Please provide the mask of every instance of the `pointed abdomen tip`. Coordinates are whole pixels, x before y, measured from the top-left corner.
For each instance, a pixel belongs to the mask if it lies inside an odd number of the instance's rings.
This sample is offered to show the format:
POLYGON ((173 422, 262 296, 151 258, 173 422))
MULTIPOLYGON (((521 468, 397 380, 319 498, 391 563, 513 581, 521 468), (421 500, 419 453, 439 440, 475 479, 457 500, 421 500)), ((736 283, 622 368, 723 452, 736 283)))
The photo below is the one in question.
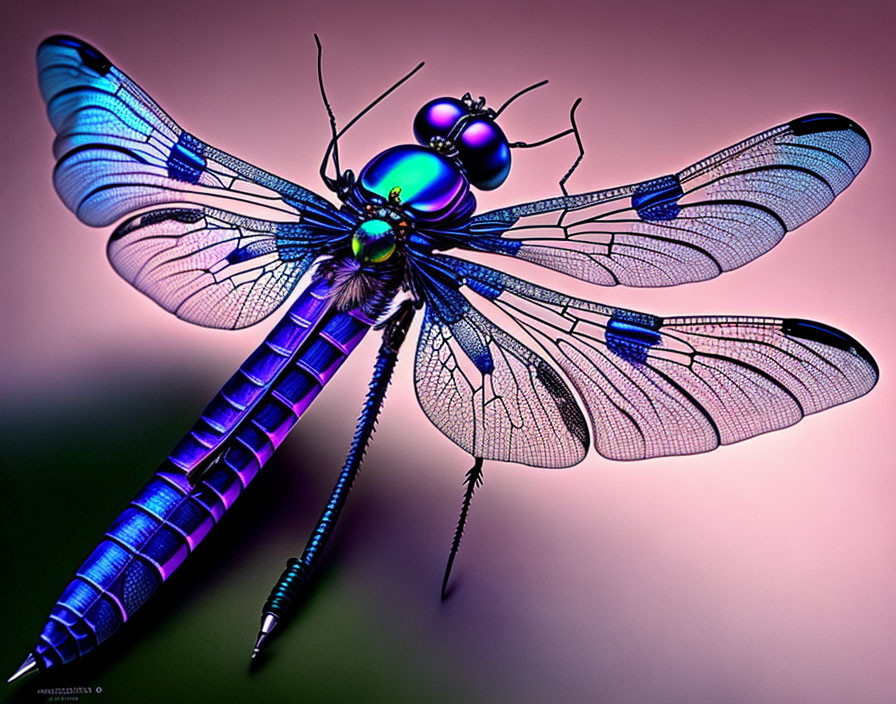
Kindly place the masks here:
POLYGON ((38 667, 33 655, 29 653, 28 657, 26 659, 18 669, 7 681, 9 683, 21 678, 33 672, 37 671, 38 667))

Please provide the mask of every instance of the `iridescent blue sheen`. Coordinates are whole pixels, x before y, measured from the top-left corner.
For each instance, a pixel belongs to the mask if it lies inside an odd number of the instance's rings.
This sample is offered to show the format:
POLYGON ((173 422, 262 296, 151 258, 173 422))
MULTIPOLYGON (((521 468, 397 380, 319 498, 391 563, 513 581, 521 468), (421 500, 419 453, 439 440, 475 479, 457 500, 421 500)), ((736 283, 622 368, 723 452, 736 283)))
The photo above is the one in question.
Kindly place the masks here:
POLYGON ((313 324, 328 307, 325 282, 318 282, 307 289, 272 331, 264 344, 255 350, 209 404, 198 421, 173 450, 170 457, 172 463, 185 471, 190 471, 206 460, 244 418, 249 410, 265 393, 271 382, 286 366, 292 356, 310 333, 313 324))
POLYGON ((483 116, 479 116, 469 120, 463 128, 456 142, 459 157, 463 165, 470 183, 481 190, 491 190, 500 186, 507 178, 511 165, 511 158, 507 140, 502 130, 494 121, 483 116))
POLYGON ((231 506, 373 323, 358 311, 336 312, 329 307, 326 285, 316 281, 294 305, 284 323, 275 328, 252 359, 243 366, 238 386, 251 385, 245 370, 254 368, 264 379, 258 399, 245 396, 249 406, 224 413, 225 402, 220 397, 208 407, 205 417, 187 437, 196 440, 207 432, 217 458, 192 484, 181 465, 194 468, 211 456, 210 447, 182 442, 114 523, 57 602, 33 652, 42 669, 65 663, 86 654, 118 629, 179 566, 231 506), (293 350, 284 365, 273 364, 280 372, 271 372, 271 360, 289 346, 293 350), (204 447, 205 454, 195 452, 196 447, 204 447))
MULTIPOLYGON (((87 225, 106 225, 128 216, 109 242, 117 253, 133 245, 135 272, 164 271, 151 289, 125 278, 190 322, 216 324, 218 311, 237 307, 233 299, 208 297, 209 317, 185 312, 200 303, 169 299, 180 286, 168 268, 211 280, 214 291, 223 280, 249 293, 239 304, 274 309, 317 259, 326 261, 294 305, 204 411, 200 419, 113 524, 54 606, 33 654, 41 670, 76 659, 107 639, 158 589, 223 517, 372 325, 370 300, 394 295, 402 286, 426 312, 418 354, 417 395, 433 422, 452 440, 482 460, 512 460, 545 466, 568 466, 582 459, 591 442, 582 410, 565 382, 547 361, 478 312, 462 287, 484 298, 539 340, 575 386, 593 420, 600 453, 620 460, 696 452, 794 422, 799 416, 863 394, 878 379, 876 362, 854 338, 823 324, 799 319, 661 318, 575 299, 478 264, 433 253, 454 248, 510 255, 595 283, 660 286, 705 278, 744 264, 823 209, 863 168, 871 146, 863 129, 847 118, 829 113, 804 116, 724 150, 681 172, 632 186, 540 200, 472 216, 476 202, 469 188, 495 189, 507 178, 512 160, 507 139, 483 100, 438 98, 424 105, 413 120, 417 144, 384 150, 363 168, 351 193, 335 187, 342 207, 211 146, 183 130, 98 50, 73 37, 55 36, 38 49, 39 83, 56 136, 54 183, 65 204, 87 225), (587 209, 581 234, 610 234, 610 244, 578 239, 579 228, 563 224, 565 212, 587 209), (766 385, 740 379, 779 380, 780 391, 768 404, 747 397, 748 386, 762 393, 766 385), (688 411, 657 414, 660 406, 704 411, 690 441, 688 411), (524 217, 561 211, 557 224, 517 222, 524 217), (387 260, 399 246, 401 255, 375 277, 364 264, 387 260), (359 275, 357 292, 335 281, 344 271, 359 275), (704 410, 694 390, 720 385, 704 410), (192 260, 191 240, 214 261, 192 260), (683 182, 696 206, 682 212, 683 182), (281 297, 264 281, 283 281, 281 297), (839 370, 840 375, 812 373, 823 367, 839 370), (630 209, 615 202, 630 193, 630 209), (748 354, 758 344, 772 354, 748 354)), ((401 340, 392 336, 394 321, 384 323, 386 339, 336 495, 344 498, 372 428, 401 340)), ((326 540, 340 510, 331 500, 305 554, 314 555, 326 540)), ((470 472, 467 496, 450 562, 457 548, 476 476, 470 472)), ((335 185, 351 182, 344 171, 335 185)))
POLYGON ((365 262, 379 263, 388 259, 396 248, 396 240, 395 233, 390 224, 383 220, 375 218, 361 223, 353 235, 351 244, 353 254, 358 261, 365 262))
POLYGON ((652 222, 657 222, 673 220, 677 217, 681 209, 677 202, 683 195, 682 187, 678 176, 673 174, 644 183, 636 189, 632 196, 632 206, 643 221, 652 222))
POLYGON ((457 157, 462 164, 470 184, 482 190, 491 190, 500 186, 508 176, 511 163, 510 151, 506 137, 494 120, 484 114, 475 115, 466 104, 455 98, 444 97, 432 100, 423 106, 414 119, 414 134, 419 143, 427 146, 434 137, 450 138, 457 149, 457 157))
POLYGON ((421 145, 428 146, 433 137, 440 137, 447 138, 450 132, 461 118, 469 114, 469 110, 461 100, 450 97, 443 97, 434 99, 425 104, 416 114, 413 125, 414 136, 421 145))
POLYGON ((169 177, 189 183, 198 183, 202 173, 206 169, 207 163, 200 153, 201 149, 201 143, 186 132, 182 132, 178 141, 173 147, 167 161, 167 169, 169 177))
POLYGON ((371 160, 361 171, 356 187, 361 198, 367 202, 388 202, 393 189, 398 188, 401 207, 416 220, 425 222, 448 221, 470 214, 475 207, 475 200, 469 190, 468 183, 454 162, 433 150, 417 145, 401 145, 382 152, 371 160))
POLYGON ((470 289, 486 299, 491 301, 496 300, 505 289, 497 282, 487 282, 475 278, 465 279, 465 283, 470 289))
POLYGON ((632 363, 642 364, 646 361, 649 348, 660 343, 661 339, 660 333, 646 325, 646 321, 627 319, 614 315, 608 322, 606 330, 606 341, 608 349, 615 354, 632 363))

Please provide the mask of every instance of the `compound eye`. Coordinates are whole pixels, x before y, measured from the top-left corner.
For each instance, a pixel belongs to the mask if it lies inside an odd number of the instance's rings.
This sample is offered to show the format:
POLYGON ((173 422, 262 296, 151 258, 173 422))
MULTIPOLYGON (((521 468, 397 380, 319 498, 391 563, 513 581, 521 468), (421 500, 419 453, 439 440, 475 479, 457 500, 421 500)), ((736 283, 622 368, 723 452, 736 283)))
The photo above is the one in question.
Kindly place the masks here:
POLYGON ((384 262, 389 259, 396 249, 396 240, 394 231, 389 223, 383 220, 371 219, 362 223, 353 234, 351 244, 353 255, 359 262, 376 264, 384 262))
POLYGON ((485 117, 477 117, 470 120, 463 129, 457 142, 458 155, 464 166, 470 184, 482 190, 491 190, 501 185, 507 177, 511 163, 510 152, 505 134, 494 121, 485 117))
POLYGON ((461 118, 469 114, 467 107, 463 102, 455 98, 443 97, 429 101, 420 109, 414 119, 413 130, 418 143, 427 147, 433 137, 447 137, 452 129, 461 118))

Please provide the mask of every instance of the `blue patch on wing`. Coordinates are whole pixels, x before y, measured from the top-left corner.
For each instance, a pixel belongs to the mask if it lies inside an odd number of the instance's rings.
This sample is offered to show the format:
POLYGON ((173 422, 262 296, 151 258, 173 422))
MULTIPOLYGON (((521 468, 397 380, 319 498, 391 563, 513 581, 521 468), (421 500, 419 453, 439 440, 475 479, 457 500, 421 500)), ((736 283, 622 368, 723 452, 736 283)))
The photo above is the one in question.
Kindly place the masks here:
POLYGON ((484 341, 467 325, 462 322, 451 327, 452 333, 464 352, 473 363, 479 372, 484 375, 493 373, 495 369, 495 364, 492 355, 484 341))
POLYGON ((485 237, 472 240, 470 245, 479 250, 494 253, 515 256, 523 245, 523 242, 519 240, 498 238, 494 237, 485 237))
POLYGON ((428 277, 425 269, 421 269, 421 273, 425 276, 428 283, 427 316, 431 316, 450 329, 451 334, 464 353, 482 374, 491 374, 496 367, 488 346, 487 340, 483 338, 476 326, 470 323, 465 317, 472 307, 466 299, 457 289, 446 285, 440 279, 428 277))
POLYGON ((659 319, 649 315, 636 313, 629 311, 617 310, 608 322, 606 332, 606 341, 608 349, 618 356, 632 363, 643 364, 646 360, 649 349, 661 342, 661 336, 657 329, 660 323, 659 319))
POLYGON ((488 300, 492 301, 498 298, 504 290, 504 287, 497 282, 497 277, 487 277, 493 280, 482 280, 470 277, 465 279, 465 285, 488 300))
POLYGON ((669 175, 645 183, 639 186, 632 195, 632 205, 641 220, 649 222, 654 221, 668 221, 676 218, 681 208, 676 201, 684 195, 678 175, 669 175))
POLYGON ((258 249, 251 246, 244 246, 234 250, 227 255, 226 260, 231 265, 244 262, 254 258, 259 255, 258 249))
POLYGON ((500 236, 517 222, 518 218, 503 218, 499 216, 489 219, 474 219, 468 226, 468 231, 472 234, 481 236, 496 237, 500 236))
POLYGON ((206 160, 202 157, 201 152, 203 145, 194 137, 188 133, 182 131, 177 142, 172 149, 167 161, 168 176, 177 180, 193 184, 198 183, 201 175, 206 168, 207 164, 206 160))
POLYGON ((315 233, 309 228, 302 224, 296 223, 278 223, 276 227, 276 245, 279 258, 283 261, 293 261, 308 259, 310 251, 316 251, 318 246, 310 247, 315 233))
POLYGON ((495 363, 490 351, 485 343, 481 340, 477 339, 475 344, 465 347, 465 351, 470 357, 477 369, 483 374, 490 374, 494 372, 495 368, 495 363))

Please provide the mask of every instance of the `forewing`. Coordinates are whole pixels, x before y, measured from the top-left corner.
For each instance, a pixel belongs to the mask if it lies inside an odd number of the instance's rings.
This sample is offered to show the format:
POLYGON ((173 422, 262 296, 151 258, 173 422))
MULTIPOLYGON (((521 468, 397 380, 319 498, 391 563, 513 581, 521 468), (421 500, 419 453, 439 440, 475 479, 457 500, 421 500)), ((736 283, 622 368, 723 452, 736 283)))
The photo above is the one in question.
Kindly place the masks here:
POLYGON ((879 373, 872 357, 855 339, 827 325, 804 320, 724 316, 675 317, 665 318, 606 306, 562 295, 479 265, 446 257, 442 259, 461 276, 466 286, 489 299, 535 337, 571 381, 591 415, 597 451, 610 459, 629 460, 703 452, 796 423, 802 417, 860 397, 875 385, 879 373))
POLYGON ((864 130, 850 119, 829 113, 805 116, 766 131, 723 150, 675 174, 627 186, 590 193, 553 198, 485 213, 474 218, 466 230, 470 237, 460 245, 512 255, 596 284, 653 287, 705 280, 741 266, 771 249, 789 232, 821 212, 852 182, 870 156, 870 142, 864 130))
POLYGON ((311 192, 216 149, 181 129, 142 89, 95 48, 73 37, 54 36, 41 43, 37 56, 39 82, 51 123, 58 134, 53 147, 58 162, 53 176, 56 187, 65 204, 86 224, 96 226, 108 225, 133 210, 152 205, 203 198, 220 207, 234 209, 237 204, 265 209, 267 217, 294 219, 310 204, 326 209, 329 203, 311 192))
POLYGON ((252 324, 270 313, 286 298, 328 240, 336 239, 347 231, 346 217, 317 195, 225 153, 184 131, 137 85, 91 45, 69 36, 54 36, 41 43, 37 55, 39 84, 56 134, 54 184, 64 203, 87 225, 106 226, 135 211, 161 205, 175 205, 142 213, 120 224, 107 247, 111 263, 122 276, 169 311, 188 321, 211 327, 236 328, 252 324))
POLYGON ((580 462, 588 452, 588 431, 584 418, 567 385, 546 361, 480 314, 460 293, 431 284, 427 288, 427 306, 416 355, 415 382, 418 399, 427 416, 444 434, 469 453, 480 458, 515 462, 543 467, 566 467, 580 462))

